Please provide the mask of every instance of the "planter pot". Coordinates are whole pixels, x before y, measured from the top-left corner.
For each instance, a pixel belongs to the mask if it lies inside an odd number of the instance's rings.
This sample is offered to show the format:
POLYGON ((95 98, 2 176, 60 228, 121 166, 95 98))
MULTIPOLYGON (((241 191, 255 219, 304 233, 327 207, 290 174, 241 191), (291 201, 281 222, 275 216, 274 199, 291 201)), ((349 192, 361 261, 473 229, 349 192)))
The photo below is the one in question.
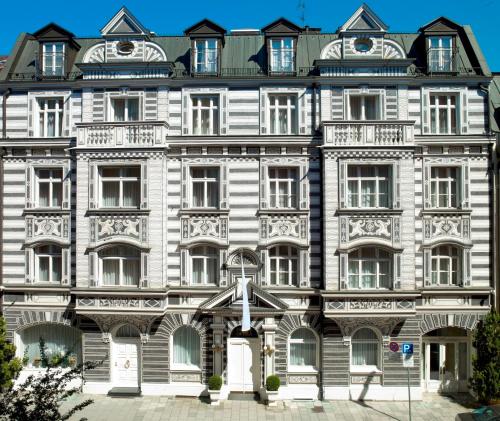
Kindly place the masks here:
POLYGON ((218 406, 220 403, 220 399, 221 391, 219 390, 208 390, 209 396, 210 394, 210 399, 211 405, 216 406, 218 406))
POLYGON ((273 406, 277 406, 277 402, 279 399, 279 391, 267 391, 266 389, 267 401, 267 405, 272 407, 273 406))

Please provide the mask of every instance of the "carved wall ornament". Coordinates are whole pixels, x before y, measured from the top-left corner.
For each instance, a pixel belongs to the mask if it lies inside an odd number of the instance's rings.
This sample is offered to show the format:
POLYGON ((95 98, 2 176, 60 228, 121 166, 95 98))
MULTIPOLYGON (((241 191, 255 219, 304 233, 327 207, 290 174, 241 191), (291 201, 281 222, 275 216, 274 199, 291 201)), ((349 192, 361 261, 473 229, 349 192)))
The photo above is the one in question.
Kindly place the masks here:
POLYGON ((392 300, 384 299, 351 299, 349 303, 349 308, 352 310, 391 310, 393 304, 392 300))
POLYGON ((171 374, 171 381, 174 382, 201 382, 201 374, 197 373, 175 373, 175 372, 171 374))
POLYGON ((69 242, 70 238, 69 220, 67 217, 57 216, 36 216, 34 217, 26 217, 27 239, 35 239, 39 238, 50 239, 56 239, 69 242))
POLYGON ((371 317, 367 318, 363 317, 347 318, 337 318, 336 321, 341 330, 343 336, 350 338, 355 330, 362 327, 370 327, 378 329, 382 336, 389 336, 396 325, 405 320, 405 317, 389 317, 371 317))
POLYGON ((349 220, 349 224, 350 228, 349 233, 349 238, 354 239, 357 237, 369 236, 382 237, 389 239, 391 238, 390 228, 391 226, 391 219, 377 219, 369 218, 367 219, 353 219, 349 220))
POLYGON ((288 378, 288 382, 291 384, 316 384, 317 382, 317 377, 314 375, 289 375, 288 378))
POLYGON ((99 231, 98 232, 98 238, 99 240, 103 239, 107 237, 118 236, 128 236, 139 240, 139 228, 140 220, 137 218, 130 217, 132 218, 118 218, 102 219, 98 220, 99 231))
POLYGON ((321 59, 329 60, 330 59, 341 59, 342 57, 342 40, 338 39, 330 43, 322 50, 321 55, 320 54, 321 59))

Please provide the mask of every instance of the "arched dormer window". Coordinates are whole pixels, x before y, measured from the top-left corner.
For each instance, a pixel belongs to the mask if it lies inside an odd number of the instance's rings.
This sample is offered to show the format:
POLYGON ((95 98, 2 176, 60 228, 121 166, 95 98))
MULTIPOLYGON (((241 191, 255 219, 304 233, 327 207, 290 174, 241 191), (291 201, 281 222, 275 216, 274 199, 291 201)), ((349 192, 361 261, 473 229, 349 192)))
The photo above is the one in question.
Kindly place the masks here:
POLYGON ((318 366, 318 337, 310 328, 299 328, 292 333, 289 338, 289 371, 316 371, 318 366))
POLYGON ((183 326, 174 331, 172 338, 172 369, 185 370, 199 370, 201 367, 201 346, 199 333, 192 326, 183 326))

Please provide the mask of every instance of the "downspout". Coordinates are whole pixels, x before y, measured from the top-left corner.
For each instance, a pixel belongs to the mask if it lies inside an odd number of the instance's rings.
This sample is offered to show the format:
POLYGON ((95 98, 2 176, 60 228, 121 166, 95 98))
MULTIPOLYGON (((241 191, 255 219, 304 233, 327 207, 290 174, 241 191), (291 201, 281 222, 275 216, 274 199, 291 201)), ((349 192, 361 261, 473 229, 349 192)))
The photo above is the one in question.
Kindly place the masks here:
MULTIPOLYGON (((4 166, 3 157, 5 152, 5 148, 2 148, 0 155, 0 288, 2 288, 0 295, 0 314, 3 314, 3 246, 3 221, 4 183, 4 166)), ((7 106, 6 102, 11 93, 11 89, 9 88, 3 93, 2 100, 2 138, 6 140, 7 134, 7 121, 6 114, 7 106)))
POLYGON ((2 136, 4 140, 7 136, 7 115, 6 117, 7 105, 6 103, 12 91, 9 87, 3 94, 2 103, 2 136))

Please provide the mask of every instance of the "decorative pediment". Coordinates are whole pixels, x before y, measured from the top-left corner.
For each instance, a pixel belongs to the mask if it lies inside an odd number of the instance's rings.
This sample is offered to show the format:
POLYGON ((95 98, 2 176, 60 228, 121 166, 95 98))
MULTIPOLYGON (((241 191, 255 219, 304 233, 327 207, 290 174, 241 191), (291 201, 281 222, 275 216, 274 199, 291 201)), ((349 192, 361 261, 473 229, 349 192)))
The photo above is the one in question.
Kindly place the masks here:
POLYGON ((419 32, 430 33, 448 33, 450 32, 455 33, 463 27, 451 20, 443 16, 433 20, 419 29, 419 32))
POLYGON ((150 33, 132 14, 126 7, 122 7, 118 12, 101 30, 101 34, 104 36, 114 36, 112 37, 121 36, 148 36, 150 33))
POLYGON ((359 32, 382 33, 387 31, 388 27, 369 7, 369 6, 363 3, 349 19, 339 30, 339 32, 359 32))
POLYGON ((193 25, 186 29, 185 29, 184 33, 188 36, 193 37, 221 37, 225 35, 227 31, 222 27, 212 21, 208 19, 203 19, 203 20, 193 25))
POLYGON ((260 30, 267 36, 283 36, 298 35, 298 33, 302 32, 302 28, 290 21, 284 18, 280 18, 267 25, 260 30))

